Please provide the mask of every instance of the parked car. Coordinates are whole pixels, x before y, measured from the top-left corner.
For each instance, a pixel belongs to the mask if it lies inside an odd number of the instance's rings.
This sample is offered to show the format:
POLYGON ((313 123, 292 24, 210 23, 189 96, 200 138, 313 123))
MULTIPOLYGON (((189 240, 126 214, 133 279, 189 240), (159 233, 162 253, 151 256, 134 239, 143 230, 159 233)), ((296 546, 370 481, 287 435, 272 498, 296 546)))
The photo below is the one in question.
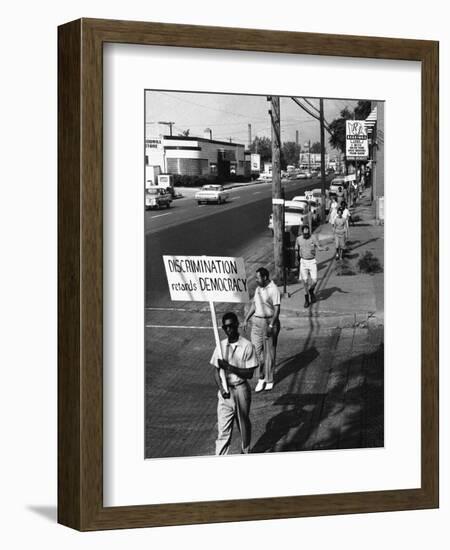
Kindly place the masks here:
MULTIPOLYGON (((309 225, 311 232, 312 230, 312 217, 308 205, 298 201, 285 201, 284 206, 284 223, 285 231, 291 233, 295 238, 298 234, 299 228, 303 225, 309 225)), ((271 214, 269 218, 269 223, 268 228, 273 233, 273 214, 271 214)))
POLYGON ((345 182, 345 178, 342 176, 340 176, 338 177, 333 178, 330 184, 329 191, 333 193, 337 193, 338 192, 338 188, 340 187, 345 190, 347 186, 347 182, 345 182))
POLYGON ((210 184, 202 186, 201 190, 196 193, 194 197, 197 201, 199 205, 203 203, 207 204, 210 203, 215 203, 220 204, 225 202, 229 198, 229 194, 222 185, 210 184))
POLYGON ((305 191, 305 196, 315 201, 320 207, 324 202, 324 198, 322 195, 322 191, 319 187, 308 191, 305 191))
POLYGON ((160 208, 164 206, 169 209, 172 201, 172 195, 164 189, 156 187, 150 187, 146 189, 145 196, 145 207, 147 211, 154 208, 160 208))
POLYGON ((305 205, 311 213, 312 223, 315 224, 319 223, 320 219, 320 205, 315 201, 311 195, 304 195, 298 196, 293 197, 292 201, 298 202, 305 205))

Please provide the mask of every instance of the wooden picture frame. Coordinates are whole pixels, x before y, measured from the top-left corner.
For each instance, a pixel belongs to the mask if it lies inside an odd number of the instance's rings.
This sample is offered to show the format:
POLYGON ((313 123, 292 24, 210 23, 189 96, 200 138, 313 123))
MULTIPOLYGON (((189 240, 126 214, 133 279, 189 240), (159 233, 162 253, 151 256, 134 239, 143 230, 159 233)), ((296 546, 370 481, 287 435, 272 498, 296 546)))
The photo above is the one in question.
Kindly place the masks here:
POLYGON ((91 19, 82 19, 60 26, 58 36, 58 279, 58 522, 82 531, 107 529, 174 525, 433 508, 438 506, 438 138, 438 43, 431 41, 318 34, 91 19), (102 286, 103 269, 102 252, 102 50, 105 42, 267 52, 420 61, 422 71, 422 251, 421 464, 421 488, 415 489, 236 500, 112 507, 103 506, 103 456, 102 345, 103 309, 102 286))

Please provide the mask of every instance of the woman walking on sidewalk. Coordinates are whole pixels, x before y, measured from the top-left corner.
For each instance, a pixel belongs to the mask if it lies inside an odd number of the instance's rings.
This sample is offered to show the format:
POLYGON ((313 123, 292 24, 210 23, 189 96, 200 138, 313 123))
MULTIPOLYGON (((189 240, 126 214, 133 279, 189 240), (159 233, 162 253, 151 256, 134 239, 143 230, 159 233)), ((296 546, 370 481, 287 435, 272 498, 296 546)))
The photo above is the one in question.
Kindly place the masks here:
POLYGON ((342 260, 345 244, 347 229, 347 221, 343 217, 343 211, 340 207, 337 212, 337 216, 334 222, 333 227, 333 231, 335 239, 336 253, 336 259, 342 260))

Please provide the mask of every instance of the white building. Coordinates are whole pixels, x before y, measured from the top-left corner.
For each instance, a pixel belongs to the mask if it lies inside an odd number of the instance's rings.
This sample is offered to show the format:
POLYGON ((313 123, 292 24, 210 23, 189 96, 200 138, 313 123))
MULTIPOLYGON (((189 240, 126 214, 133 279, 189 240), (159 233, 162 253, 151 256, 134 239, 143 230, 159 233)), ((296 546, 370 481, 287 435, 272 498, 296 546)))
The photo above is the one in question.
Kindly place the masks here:
MULTIPOLYGON (((312 169, 320 169, 321 165, 321 153, 315 153, 301 152, 299 156, 299 167, 305 169, 311 168, 312 169)), ((329 154, 325 152, 325 168, 329 168, 329 154)))
POLYGON ((230 142, 226 142, 209 139, 209 132, 207 137, 164 136, 150 137, 145 140, 145 147, 146 165, 150 167, 159 166, 164 173, 195 176, 216 175, 226 178, 232 175, 245 175, 245 164, 244 145, 230 142))

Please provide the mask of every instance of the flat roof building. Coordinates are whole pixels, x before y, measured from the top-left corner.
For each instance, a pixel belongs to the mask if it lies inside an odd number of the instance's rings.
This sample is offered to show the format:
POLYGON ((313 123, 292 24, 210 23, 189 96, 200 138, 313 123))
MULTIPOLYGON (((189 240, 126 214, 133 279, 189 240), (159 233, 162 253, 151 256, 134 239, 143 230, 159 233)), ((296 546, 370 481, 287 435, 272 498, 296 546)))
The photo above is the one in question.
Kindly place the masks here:
POLYGON ((145 141, 146 166, 160 166, 162 172, 181 175, 198 176, 214 175, 225 178, 235 175, 245 175, 245 145, 236 143, 214 140, 204 137, 178 136, 165 136, 148 137, 145 141))

